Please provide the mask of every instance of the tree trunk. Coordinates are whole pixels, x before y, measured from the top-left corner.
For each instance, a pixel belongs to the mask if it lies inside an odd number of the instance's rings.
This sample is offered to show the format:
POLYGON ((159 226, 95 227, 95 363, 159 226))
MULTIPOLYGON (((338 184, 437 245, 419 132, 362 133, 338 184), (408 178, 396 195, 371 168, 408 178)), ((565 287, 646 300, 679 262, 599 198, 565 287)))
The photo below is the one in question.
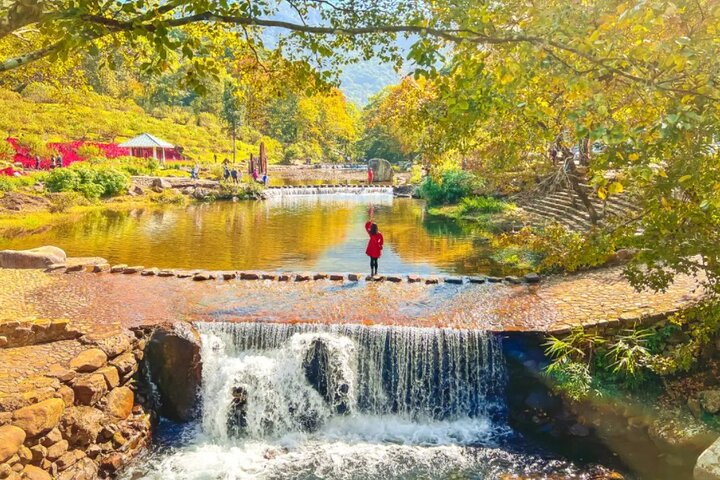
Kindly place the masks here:
POLYGON ((232 130, 232 150, 233 165, 237 164, 236 159, 236 130, 235 121, 233 121, 232 130))
POLYGON ((596 225, 598 221, 599 217, 595 208, 587 194, 584 187, 581 183, 581 178, 573 160, 572 155, 566 158, 564 166, 566 170, 569 181, 574 192, 580 199, 589 215, 592 225, 596 225))

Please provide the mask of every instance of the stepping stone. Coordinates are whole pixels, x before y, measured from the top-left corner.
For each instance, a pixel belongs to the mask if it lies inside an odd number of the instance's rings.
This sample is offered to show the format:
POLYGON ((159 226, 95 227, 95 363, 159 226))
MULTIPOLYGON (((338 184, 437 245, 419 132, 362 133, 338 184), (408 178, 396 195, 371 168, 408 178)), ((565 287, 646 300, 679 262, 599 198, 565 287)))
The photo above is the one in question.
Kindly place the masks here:
POLYGON ((180 271, 176 273, 177 278, 188 278, 193 277, 194 273, 195 272, 182 271, 180 271))
POLYGON ((119 264, 112 266, 110 270, 112 274, 113 273, 122 273, 128 266, 125 264, 119 264))
POLYGON ((296 283, 297 282, 307 281, 311 279, 311 275, 306 273, 298 273, 300 274, 296 274, 295 279, 296 283))
POLYGON ((328 274, 324 273, 315 273, 313 277, 314 280, 321 280, 326 279, 328 278, 328 274))
POLYGON ((210 273, 206 272, 199 272, 201 273, 196 273, 193 277, 194 282, 195 281, 205 281, 213 279, 213 277, 210 273))
POLYGON ((69 266, 65 269, 65 273, 79 272, 84 270, 84 265, 80 264, 78 265, 73 265, 69 266))
POLYGON ((391 276, 393 275, 385 277, 387 278, 385 279, 390 282, 397 283, 402 282, 402 277, 398 276, 391 276))
POLYGON ((292 275, 290 274, 281 274, 278 276, 278 280, 282 282, 286 282, 291 280, 292 275))
POLYGON ((468 280, 470 283, 475 284, 482 284, 486 283, 487 280, 486 277, 482 276, 478 276, 474 277, 469 277, 468 280))
POLYGON ((449 284, 462 285, 464 280, 460 277, 444 277, 444 282, 449 284))
POLYGON ((124 269, 122 273, 125 274, 134 274, 140 272, 144 270, 144 266, 129 266, 124 269))
POLYGON ((376 275, 374 276, 368 276, 366 277, 366 281, 370 281, 379 282, 384 281, 385 277, 381 275, 376 275))
POLYGON ((260 277, 264 280, 274 280, 272 281, 278 280, 278 275, 274 273, 263 273, 260 277))
POLYGON ((85 268, 86 271, 92 273, 96 273, 109 272, 111 267, 110 268, 110 264, 106 263, 100 263, 102 264, 98 264, 86 265, 85 268))
POLYGON ((526 283, 533 284, 540 283, 541 279, 540 275, 536 273, 529 273, 524 276, 523 279, 526 283))
POLYGON ((436 277, 430 277, 425 279, 425 284, 439 284, 439 279, 436 277))
POLYGON ((66 268, 66 264, 64 263, 59 263, 57 264, 50 264, 50 265, 46 267, 45 272, 50 272, 66 268))
POLYGON ((159 277, 171 277, 175 276, 175 273, 173 271, 169 270, 162 270, 156 275, 159 277))
POLYGON ((349 275, 348 273, 348 280, 355 282, 359 281, 363 278, 363 274, 354 273, 350 273, 349 275))
POLYGON ((522 283, 522 281, 519 277, 513 276, 507 276, 503 279, 507 282, 511 284, 518 284, 522 283))
POLYGON ((150 269, 146 269, 141 272, 141 276, 154 276, 158 275, 159 271, 159 269, 157 268, 148 268, 150 269))
POLYGON ((488 282, 493 283, 499 283, 503 280, 500 277, 488 276, 487 279, 488 282))
POLYGON ((235 272, 222 272, 221 275, 223 280, 229 280, 236 279, 237 277, 237 273, 235 272))
POLYGON ((422 277, 421 277, 417 275, 408 275, 407 277, 408 283, 418 283, 422 281, 422 277))
POLYGON ((260 279, 260 275, 258 273, 254 272, 240 272, 240 279, 243 280, 256 280, 260 279))
POLYGON ((345 279, 344 275, 338 274, 331 274, 328 278, 332 281, 344 281, 345 279))

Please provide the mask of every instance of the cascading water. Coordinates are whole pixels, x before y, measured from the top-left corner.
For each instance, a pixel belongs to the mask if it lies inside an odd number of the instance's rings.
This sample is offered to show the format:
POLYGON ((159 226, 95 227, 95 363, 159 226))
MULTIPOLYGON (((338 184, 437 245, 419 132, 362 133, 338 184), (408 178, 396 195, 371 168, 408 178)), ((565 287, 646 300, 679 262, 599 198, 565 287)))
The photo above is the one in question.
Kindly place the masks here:
POLYGON ((339 185, 321 185, 319 186, 294 186, 276 187, 266 188, 265 193, 268 197, 289 196, 304 195, 343 194, 347 195, 351 194, 356 195, 393 195, 393 188, 385 186, 339 185))
POLYGON ((201 419, 176 438, 170 448, 161 448, 148 459, 125 474, 127 478, 167 479, 320 478, 374 479, 403 478, 499 478, 505 474, 569 471, 566 464, 507 448, 514 436, 505 423, 503 394, 505 381, 504 360, 499 339, 485 332, 427 328, 332 325, 296 325, 261 323, 216 323, 198 324, 202 340, 203 379, 201 419))

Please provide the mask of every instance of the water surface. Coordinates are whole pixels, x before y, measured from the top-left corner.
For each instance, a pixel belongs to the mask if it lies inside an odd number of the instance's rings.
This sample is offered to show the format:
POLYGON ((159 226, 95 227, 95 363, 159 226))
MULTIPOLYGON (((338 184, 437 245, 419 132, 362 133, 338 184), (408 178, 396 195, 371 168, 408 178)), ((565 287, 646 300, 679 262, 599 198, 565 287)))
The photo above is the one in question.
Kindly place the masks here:
POLYGON ((69 256, 101 256, 112 262, 167 268, 192 268, 218 270, 323 271, 351 271, 364 272, 369 269, 369 258, 364 254, 368 238, 364 227, 371 209, 385 239, 385 247, 380 263, 380 273, 404 273, 493 274, 512 273, 502 269, 491 257, 494 252, 488 244, 488 234, 481 229, 459 224, 453 220, 427 215, 422 200, 398 199, 386 194, 368 194, 291 196, 260 201, 220 202, 186 206, 151 207, 126 211, 97 211, 89 213, 77 221, 56 226, 47 230, 13 238, 0 238, 0 249, 22 249, 53 244, 65 250, 69 256))

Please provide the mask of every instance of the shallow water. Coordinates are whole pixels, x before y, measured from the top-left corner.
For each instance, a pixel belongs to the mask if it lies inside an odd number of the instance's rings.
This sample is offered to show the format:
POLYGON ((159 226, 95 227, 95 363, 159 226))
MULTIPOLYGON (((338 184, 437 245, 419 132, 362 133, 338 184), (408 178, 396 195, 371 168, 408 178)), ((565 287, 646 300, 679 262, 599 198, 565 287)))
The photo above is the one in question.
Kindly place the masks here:
POLYGON ((505 271, 491 258, 493 251, 488 245, 486 233, 448 219, 428 216, 421 201, 409 199, 394 199, 391 195, 318 195, 276 198, 257 202, 220 202, 182 207, 169 206, 121 211, 99 211, 90 213, 75 222, 59 225, 44 231, 11 238, 0 238, 0 249, 22 249, 45 245, 56 245, 72 256, 101 256, 112 262, 167 268, 191 268, 219 270, 322 271, 367 271, 369 261, 365 253, 367 237, 364 227, 371 206, 386 243, 380 263, 380 273, 407 273, 492 274, 515 273, 505 271))

